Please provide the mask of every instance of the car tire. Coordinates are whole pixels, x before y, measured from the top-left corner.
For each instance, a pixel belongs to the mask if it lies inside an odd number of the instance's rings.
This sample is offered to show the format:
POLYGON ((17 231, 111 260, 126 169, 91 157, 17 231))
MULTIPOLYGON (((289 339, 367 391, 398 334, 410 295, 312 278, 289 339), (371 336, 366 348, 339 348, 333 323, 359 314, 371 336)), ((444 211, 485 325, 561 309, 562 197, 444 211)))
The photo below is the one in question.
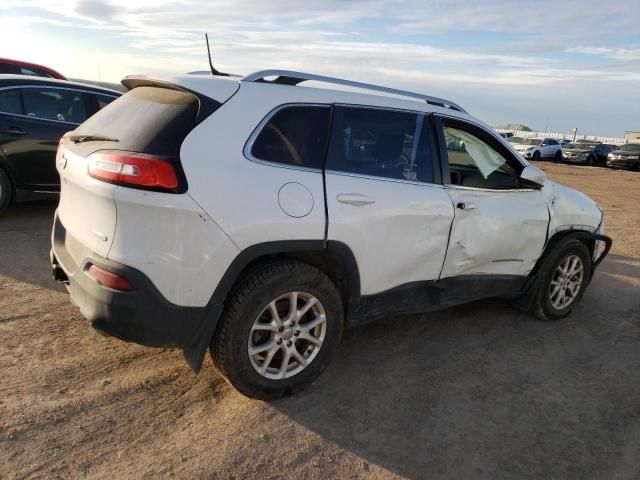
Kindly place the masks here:
POLYGON ((4 211, 12 200, 13 190, 12 183, 7 173, 0 167, 0 213, 4 211))
POLYGON ((554 157, 554 161, 557 163, 560 163, 562 160, 562 151, 560 150, 558 151, 557 151, 554 157))
POLYGON ((227 302, 211 344, 210 349, 216 368, 234 388, 246 396, 266 400, 277 398, 299 391, 313 381, 324 369, 331 359, 340 340, 343 328, 343 308, 340 296, 333 282, 320 270, 308 264, 296 261, 279 260, 263 264, 251 270, 234 289, 227 302), (305 309, 310 302, 312 306, 298 319, 298 313, 305 309), (295 293, 295 315, 292 308, 295 293), (319 322, 316 327, 310 328, 315 322, 319 322))
POLYGON ((594 164, 594 157, 590 155, 589 155, 587 159, 586 164, 588 166, 593 166, 594 164))
POLYGON ((541 156, 539 151, 535 151, 532 156, 532 160, 535 161, 539 161, 541 156))
POLYGON ((582 241, 574 239, 570 239, 555 246, 546 258, 539 272, 534 301, 530 310, 531 314, 543 320, 557 320, 567 317, 582 297, 589 282, 591 271, 591 258, 589 250, 582 241))

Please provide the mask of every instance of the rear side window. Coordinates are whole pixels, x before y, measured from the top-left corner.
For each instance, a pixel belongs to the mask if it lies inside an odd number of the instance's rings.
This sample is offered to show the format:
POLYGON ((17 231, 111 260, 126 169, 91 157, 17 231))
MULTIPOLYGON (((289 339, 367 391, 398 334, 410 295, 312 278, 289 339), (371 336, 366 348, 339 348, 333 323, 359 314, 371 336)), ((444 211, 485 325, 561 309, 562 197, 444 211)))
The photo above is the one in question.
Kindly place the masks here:
POLYGON ((349 107, 335 107, 332 135, 327 162, 327 169, 365 175, 415 181, 433 182, 433 172, 427 123, 422 115, 404 112, 376 109, 349 107))
POLYGON ((118 140, 117 149, 159 155, 178 155, 183 139, 195 127, 199 104, 197 97, 190 93, 172 89, 150 86, 142 86, 133 89, 103 108, 76 129, 75 134, 100 135, 118 140))
POLYGON ((74 123, 80 123, 86 119, 87 115, 84 94, 78 91, 43 87, 36 88, 23 88, 23 94, 24 108, 26 115, 47 120, 53 120, 74 123))
POLYGON ((4 63, 0 63, 0 74, 12 74, 16 73, 13 65, 4 63))
POLYGON ((250 154, 256 159, 290 165, 321 169, 323 166, 328 135, 330 116, 330 107, 318 106, 289 106, 280 110, 268 119, 253 143, 250 154))
POLYGON ((22 106, 21 102, 20 93, 18 89, 12 89, 0 91, 0 113, 23 114, 22 106))
POLYGON ((102 95, 97 94, 96 97, 98 104, 98 109, 102 109, 116 99, 116 97, 114 97, 102 95))

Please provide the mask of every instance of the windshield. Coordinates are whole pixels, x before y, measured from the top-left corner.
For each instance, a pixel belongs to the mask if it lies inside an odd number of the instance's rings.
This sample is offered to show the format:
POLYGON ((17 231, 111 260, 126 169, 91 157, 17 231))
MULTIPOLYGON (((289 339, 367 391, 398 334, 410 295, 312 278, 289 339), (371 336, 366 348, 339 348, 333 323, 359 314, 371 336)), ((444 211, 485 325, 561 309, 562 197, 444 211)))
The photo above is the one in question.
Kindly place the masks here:
POLYGON ((622 146, 617 150, 625 151, 638 152, 640 152, 640 144, 627 144, 622 146))
POLYGON ((507 139, 509 143, 517 144, 521 143, 523 139, 522 137, 515 137, 515 136, 507 139))
POLYGON ((538 145, 541 141, 542 140, 536 139, 527 139, 521 143, 524 145, 538 145))

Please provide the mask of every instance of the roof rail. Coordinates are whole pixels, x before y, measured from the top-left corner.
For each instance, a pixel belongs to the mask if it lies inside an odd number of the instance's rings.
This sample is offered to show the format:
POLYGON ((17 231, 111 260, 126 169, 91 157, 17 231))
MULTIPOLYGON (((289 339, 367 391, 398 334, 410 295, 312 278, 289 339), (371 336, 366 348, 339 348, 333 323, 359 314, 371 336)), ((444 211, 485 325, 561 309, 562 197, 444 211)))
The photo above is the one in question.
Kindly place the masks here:
POLYGON ((245 77, 240 81, 268 83, 284 85, 296 85, 305 81, 315 81, 346 86, 380 92, 418 99, 423 100, 430 104, 467 113, 462 107, 451 101, 444 99, 427 95, 371 84, 325 76, 293 71, 272 69, 255 72, 245 77), (273 80, 266 80, 267 77, 277 77, 273 80))

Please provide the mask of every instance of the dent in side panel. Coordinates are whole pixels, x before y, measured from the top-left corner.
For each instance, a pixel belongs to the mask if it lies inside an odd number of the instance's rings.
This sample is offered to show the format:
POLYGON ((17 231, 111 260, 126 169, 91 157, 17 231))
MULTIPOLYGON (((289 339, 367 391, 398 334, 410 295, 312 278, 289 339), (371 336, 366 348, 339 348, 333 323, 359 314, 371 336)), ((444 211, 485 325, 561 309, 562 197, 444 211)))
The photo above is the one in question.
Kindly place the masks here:
POLYGON ((544 185, 543 192, 548 201, 551 218, 549 229, 549 238, 555 233, 562 230, 573 229, 584 230, 592 232, 597 228, 600 223, 602 214, 593 200, 582 193, 560 184, 547 180, 544 185))
POLYGON ((449 189, 454 205, 465 204, 474 207, 466 209, 456 208, 455 217, 452 229, 442 277, 475 274, 526 275, 531 271, 542 252, 545 244, 549 215, 545 199, 540 192, 516 192, 512 193, 476 190, 449 189))
POLYGON ((139 270, 147 275, 168 301, 181 306, 203 307, 207 305, 223 273, 239 251, 230 239, 202 209, 187 195, 178 195, 144 191, 117 186, 114 194, 117 211, 117 226, 113 243, 108 258, 139 270))

